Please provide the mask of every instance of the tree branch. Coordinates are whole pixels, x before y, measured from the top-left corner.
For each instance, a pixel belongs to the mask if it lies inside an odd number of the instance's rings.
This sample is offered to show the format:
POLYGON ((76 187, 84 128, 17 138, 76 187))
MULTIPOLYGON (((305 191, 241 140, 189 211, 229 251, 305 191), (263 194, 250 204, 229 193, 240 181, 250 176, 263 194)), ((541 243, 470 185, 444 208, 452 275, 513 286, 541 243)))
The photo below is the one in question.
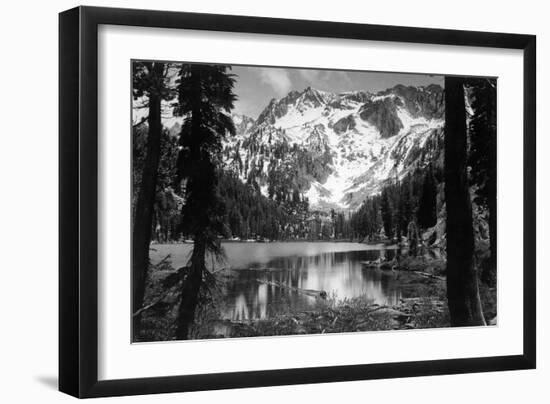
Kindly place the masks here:
POLYGON ((134 124, 133 123, 133 128, 135 128, 141 125, 147 121, 148 119, 148 117, 143 117, 140 121, 134 124))

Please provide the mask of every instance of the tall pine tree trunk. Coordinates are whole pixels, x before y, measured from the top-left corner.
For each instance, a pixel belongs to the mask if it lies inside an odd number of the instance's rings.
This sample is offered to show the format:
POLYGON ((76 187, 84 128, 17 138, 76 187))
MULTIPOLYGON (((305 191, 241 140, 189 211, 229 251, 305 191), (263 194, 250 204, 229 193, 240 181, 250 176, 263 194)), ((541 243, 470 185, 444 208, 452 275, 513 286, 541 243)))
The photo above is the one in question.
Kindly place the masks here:
POLYGON ((489 94, 488 98, 487 115, 487 134, 491 139, 489 153, 489 163, 487 183, 488 191, 488 204, 489 216, 488 220, 489 228, 490 250, 490 259, 489 263, 484 270, 483 277, 488 284, 492 286, 496 285, 497 269, 497 175, 497 156, 496 123, 497 113, 496 106, 496 89, 489 84, 488 89, 489 94))
POLYGON ((467 170, 467 146, 466 113, 464 95, 463 78, 445 77, 445 197, 447 208, 446 224, 447 236, 447 296, 452 326, 462 326, 485 325, 479 293, 478 278, 474 260, 474 238, 472 218, 472 210, 469 189, 467 170))
MULTIPOLYGON (((132 287, 133 291, 132 310, 134 313, 141 308, 143 304, 149 261, 149 250, 151 238, 155 195, 161 147, 161 100, 160 89, 150 89, 148 124, 149 128, 146 147, 146 153, 138 196, 136 204, 132 242, 132 287)), ((133 317, 133 326, 132 333, 134 341, 139 336, 141 325, 141 314, 133 317)), ((162 63, 155 63, 152 67, 152 73, 158 79, 162 78, 164 67, 162 63)))
MULTIPOLYGON (((195 212, 197 223, 194 234, 193 250, 188 274, 183 281, 176 331, 176 339, 188 339, 190 330, 195 318, 195 312, 197 308, 203 273, 206 269, 206 239, 204 235, 207 224, 205 220, 200 220, 203 212, 195 212)), ((195 68, 191 78, 191 92, 190 96, 195 102, 191 111, 191 122, 193 141, 190 146, 190 153, 196 163, 187 183, 188 189, 188 195, 187 204, 196 208, 200 205, 206 210, 212 201, 208 193, 208 188, 210 181, 207 170, 203 169, 208 158, 201 147, 201 126, 203 117, 199 101, 202 97, 201 78, 201 69, 195 68)))
POLYGON ((194 241, 194 245, 188 274, 183 283, 182 294, 177 321, 176 338, 180 340, 188 339, 189 335, 189 331, 194 321, 195 313, 198 303, 199 294, 202 281, 203 271, 206 270, 205 258, 206 252, 206 240, 202 237, 196 237, 194 241))
POLYGON ((488 220, 490 252, 489 260, 485 264, 482 270, 481 279, 484 283, 492 287, 496 286, 497 270, 496 272, 497 264, 497 258, 496 254, 497 244, 497 206, 496 183, 496 166, 493 172, 495 173, 494 177, 490 176, 487 180, 488 184, 488 220))

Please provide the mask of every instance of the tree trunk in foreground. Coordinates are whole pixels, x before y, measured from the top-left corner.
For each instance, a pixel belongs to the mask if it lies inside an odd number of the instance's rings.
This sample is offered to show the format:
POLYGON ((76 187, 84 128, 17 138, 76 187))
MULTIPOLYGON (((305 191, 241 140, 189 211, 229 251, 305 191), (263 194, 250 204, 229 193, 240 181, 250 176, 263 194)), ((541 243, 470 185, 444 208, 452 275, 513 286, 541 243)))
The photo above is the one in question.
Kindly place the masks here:
POLYGON ((445 77, 445 197, 447 208, 446 222, 447 236, 447 291, 448 303, 452 326, 467 326, 486 325, 482 311, 479 293, 478 278, 474 260, 474 238, 472 218, 472 210, 469 189, 467 170, 467 145, 466 114, 464 97, 463 78, 445 77))
POLYGON ((497 278, 497 165, 497 152, 496 127, 497 123, 496 89, 488 85, 489 96, 488 97, 489 100, 487 108, 487 136, 490 136, 493 141, 491 143, 489 163, 488 177, 487 181, 488 185, 488 199, 489 217, 488 221, 489 225, 490 251, 490 261, 486 271, 485 278, 490 286, 496 286, 497 278))
POLYGON ((181 340, 189 339, 189 331, 194 321, 195 313, 198 303, 199 294, 202 282, 203 271, 206 270, 205 258, 206 252, 206 243, 203 237, 195 239, 191 260, 191 264, 189 268, 189 272, 184 281, 183 286, 181 300, 177 320, 176 339, 181 340))
MULTIPOLYGON (((160 91, 150 90, 148 124, 149 128, 146 147, 146 153, 139 192, 136 204, 132 242, 132 287, 133 291, 132 302, 132 312, 134 313, 140 309, 143 304, 149 260, 149 252, 151 237, 156 186, 161 147, 161 100, 160 91)), ((139 336, 141 325, 141 314, 133 317, 132 340, 139 336)), ((162 77, 164 67, 162 63, 155 63, 153 67, 154 74, 158 77, 162 77)))
MULTIPOLYGON (((487 273, 485 274, 485 278, 490 286, 496 286, 497 278, 497 252, 496 254, 497 246, 497 212, 496 189, 496 184, 491 186, 489 205, 489 227, 490 249, 490 262, 487 268, 487 273)), ((496 183, 496 179, 490 181, 493 181, 496 183)))

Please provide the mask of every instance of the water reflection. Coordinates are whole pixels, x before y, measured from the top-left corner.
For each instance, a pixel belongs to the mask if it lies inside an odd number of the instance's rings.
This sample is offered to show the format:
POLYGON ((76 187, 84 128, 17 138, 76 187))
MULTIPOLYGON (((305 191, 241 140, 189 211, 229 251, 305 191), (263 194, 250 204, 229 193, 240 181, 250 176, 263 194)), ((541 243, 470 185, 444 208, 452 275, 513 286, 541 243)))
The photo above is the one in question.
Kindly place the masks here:
POLYGON ((380 258, 393 259, 394 250, 374 250, 327 252, 304 256, 296 255, 276 257, 258 262, 251 262, 246 268, 232 269, 231 274, 224 286, 224 303, 222 307, 222 314, 224 318, 237 321, 255 319, 264 319, 291 310, 308 310, 315 304, 315 297, 296 291, 296 288, 327 292, 329 296, 334 295, 339 299, 350 298, 364 295, 374 303, 391 305, 397 303, 401 295, 394 273, 364 268, 360 261, 373 260, 380 258))
MULTIPOLYGON (((325 290, 329 296, 334 293, 338 299, 350 298, 362 295, 379 304, 394 304, 402 297, 399 281, 395 279, 396 274, 391 271, 380 271, 363 267, 360 261, 372 261, 380 258, 390 260, 395 257, 396 250, 356 243, 332 242, 273 242, 271 243, 223 243, 228 262, 219 265, 232 268, 222 273, 229 275, 224 277, 224 282, 220 285, 223 293, 221 309, 224 318, 235 320, 264 319, 292 310, 309 310, 315 303, 315 298, 296 291, 290 288, 325 290), (288 286, 282 288, 273 284, 288 286)), ((152 262, 158 262, 169 254, 174 267, 179 268, 189 261, 192 244, 173 244, 171 245, 155 245, 151 255, 152 262)), ((429 251, 425 254, 435 254, 436 252, 429 251)))

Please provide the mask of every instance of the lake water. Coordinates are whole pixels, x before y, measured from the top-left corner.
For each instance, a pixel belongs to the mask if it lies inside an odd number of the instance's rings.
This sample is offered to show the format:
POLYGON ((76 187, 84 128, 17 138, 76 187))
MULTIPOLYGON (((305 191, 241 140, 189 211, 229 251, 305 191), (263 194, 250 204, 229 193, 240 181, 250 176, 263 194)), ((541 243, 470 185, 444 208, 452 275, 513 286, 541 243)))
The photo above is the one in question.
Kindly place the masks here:
MULTIPOLYGON (((360 261, 374 260, 384 255, 391 259, 394 255, 394 250, 385 248, 381 245, 375 246, 356 243, 332 242, 273 242, 271 243, 223 243, 227 256, 226 275, 220 285, 223 294, 222 317, 235 321, 267 318, 290 310, 306 310, 315 304, 316 298, 295 290, 296 288, 320 291, 326 291, 329 296, 334 295, 338 299, 350 298, 364 295, 374 303, 392 305, 397 303, 401 297, 400 285, 392 271, 382 271, 365 268, 360 261), (276 286, 282 284, 288 287, 276 286)), ((173 266, 177 268, 186 265, 193 244, 174 244, 172 245, 152 245, 151 261, 157 262, 170 253, 173 266)))

